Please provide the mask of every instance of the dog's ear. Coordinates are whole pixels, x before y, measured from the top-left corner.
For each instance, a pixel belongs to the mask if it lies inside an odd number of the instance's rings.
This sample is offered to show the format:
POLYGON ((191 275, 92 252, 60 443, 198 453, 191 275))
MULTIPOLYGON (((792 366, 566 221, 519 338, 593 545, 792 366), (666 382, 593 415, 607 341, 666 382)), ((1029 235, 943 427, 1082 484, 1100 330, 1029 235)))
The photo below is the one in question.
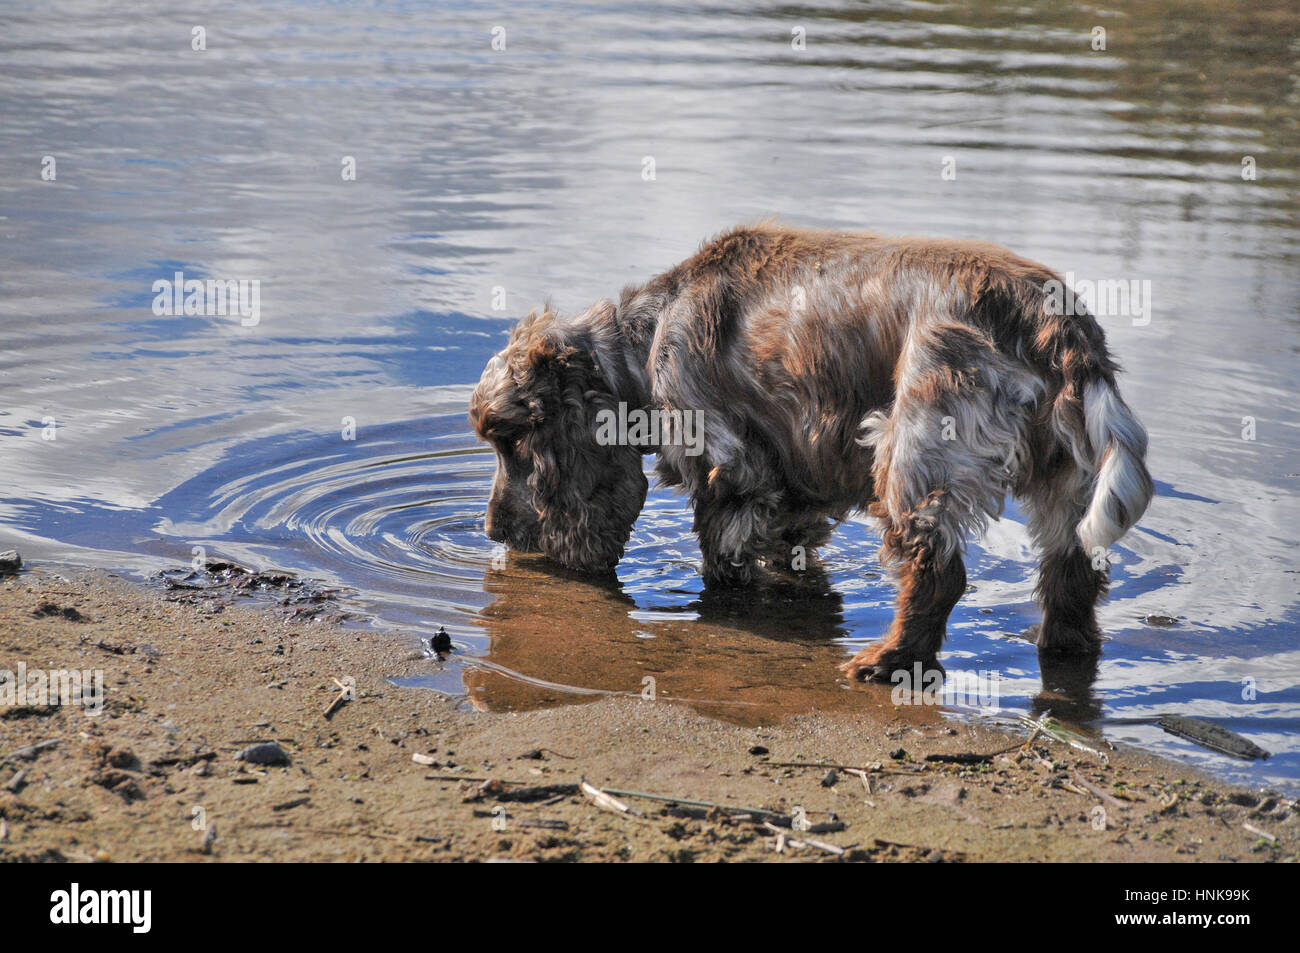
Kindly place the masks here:
POLYGON ((541 525, 540 545, 543 552, 569 568, 592 572, 611 572, 621 558, 633 525, 644 503, 648 487, 637 448, 626 445, 601 443, 597 438, 598 415, 603 411, 617 414, 617 398, 589 352, 569 346, 552 334, 531 348, 529 401, 534 428, 525 444, 534 464, 529 481, 541 525))

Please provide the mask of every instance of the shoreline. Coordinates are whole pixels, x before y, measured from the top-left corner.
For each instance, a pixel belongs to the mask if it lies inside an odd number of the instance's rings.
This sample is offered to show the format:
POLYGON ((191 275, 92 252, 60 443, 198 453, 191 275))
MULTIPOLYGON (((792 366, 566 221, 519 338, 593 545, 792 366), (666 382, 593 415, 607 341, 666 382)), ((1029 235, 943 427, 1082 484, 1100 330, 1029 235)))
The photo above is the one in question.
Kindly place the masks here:
POLYGON ((861 712, 795 714, 775 725, 740 725, 711 719, 681 704, 619 697, 521 712, 480 712, 464 700, 391 682, 430 673, 431 664, 413 638, 299 618, 258 606, 189 604, 104 572, 40 566, 0 580, 0 669, 100 671, 104 688, 102 715, 73 706, 0 706, 0 861, 449 860, 630 861, 1288 861, 1300 857, 1300 816, 1294 801, 1229 785, 1182 764, 1130 749, 1094 755, 1027 733, 945 719, 937 712, 864 704, 861 712), (583 779, 616 795, 633 813, 599 806, 577 788, 583 779), (993 755, 981 763, 928 762, 926 756, 993 755), (288 763, 259 763, 273 743, 288 763), (355 687, 355 699, 338 702, 341 684, 355 687))

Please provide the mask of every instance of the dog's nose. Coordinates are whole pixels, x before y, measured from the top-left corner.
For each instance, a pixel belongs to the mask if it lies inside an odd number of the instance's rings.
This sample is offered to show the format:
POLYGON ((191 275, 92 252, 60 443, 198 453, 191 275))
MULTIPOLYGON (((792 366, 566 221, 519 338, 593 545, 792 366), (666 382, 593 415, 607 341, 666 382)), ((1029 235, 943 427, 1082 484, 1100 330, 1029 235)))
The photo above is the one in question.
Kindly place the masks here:
POLYGON ((484 524, 485 532, 489 539, 496 542, 505 542, 505 533, 499 528, 490 511, 486 514, 484 524))

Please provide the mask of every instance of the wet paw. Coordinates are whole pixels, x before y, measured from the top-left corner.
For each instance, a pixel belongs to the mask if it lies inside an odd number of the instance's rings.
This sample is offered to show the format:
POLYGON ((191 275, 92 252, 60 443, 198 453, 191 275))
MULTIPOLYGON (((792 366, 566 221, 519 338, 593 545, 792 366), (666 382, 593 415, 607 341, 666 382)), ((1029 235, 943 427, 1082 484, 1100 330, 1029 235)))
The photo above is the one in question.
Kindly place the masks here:
POLYGON ((759 568, 756 560, 751 557, 737 561, 723 560, 708 563, 705 568, 704 579, 706 586, 721 588, 745 588, 751 586, 755 581, 759 568))
POLYGON ((853 680, 867 681, 889 684, 894 683, 893 674, 901 670, 911 676, 917 663, 921 664, 923 672, 928 673, 937 670, 942 678, 946 674, 944 668, 935 657, 925 658, 898 648, 883 646, 872 646, 859 652, 851 659, 841 664, 839 668, 853 680))

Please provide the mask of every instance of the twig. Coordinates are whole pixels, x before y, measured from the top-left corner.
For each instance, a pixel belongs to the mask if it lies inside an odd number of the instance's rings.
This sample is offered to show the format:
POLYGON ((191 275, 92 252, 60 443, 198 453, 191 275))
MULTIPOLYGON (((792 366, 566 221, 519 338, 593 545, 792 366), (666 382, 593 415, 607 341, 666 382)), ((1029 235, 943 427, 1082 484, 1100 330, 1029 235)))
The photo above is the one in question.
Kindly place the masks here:
POLYGON ((816 848, 836 856, 842 856, 847 849, 811 838, 804 837, 801 841, 790 841, 790 846, 798 846, 802 844, 816 848))
POLYGON ((5 763, 15 758, 20 758, 24 760, 32 760, 42 751, 55 746, 59 743, 59 739, 49 739, 41 742, 16 749, 3 758, 0 758, 0 764, 5 763))
POLYGON ((1125 804, 1102 789, 1088 781, 1076 771, 1072 773, 1075 781, 1088 792, 1115 807, 1120 808, 1126 807, 1125 804))
POLYGON ((291 809, 309 803, 311 797, 304 796, 274 805, 272 806, 271 810, 277 812, 291 809))
MULTIPOLYGON (((1051 711, 1046 711, 1037 719, 1032 719, 1025 715, 1018 716, 1021 723, 1035 730, 1034 738, 1039 731, 1056 741, 1100 758, 1104 763, 1109 763, 1109 758, 1104 752, 1089 744, 1083 735, 1066 728, 1051 717, 1051 711)), ((1103 739, 1103 744, 1107 744, 1103 739)))
POLYGON ((1266 840, 1270 843, 1277 843, 1277 837, 1247 822, 1243 822, 1243 828, 1249 832, 1258 836, 1266 840))
POLYGON ((562 799, 579 793, 579 786, 571 783, 562 783, 518 788, 514 790, 497 792, 493 795, 497 801, 516 802, 532 802, 542 800, 551 801, 557 798, 562 799))
POLYGON ((331 719, 336 710, 349 701, 353 690, 343 684, 335 677, 333 681, 341 689, 340 694, 336 697, 327 705, 323 711, 323 715, 327 720, 331 719))
POLYGON ((992 752, 984 753, 969 752, 948 754, 939 753, 928 755, 923 759, 927 762, 937 763, 975 764, 991 762, 995 757, 1025 747, 1033 741, 1037 736, 1039 729, 1036 727, 1029 740, 1025 742, 1016 742, 1008 746, 992 752))
POLYGON ((583 778, 579 786, 582 793, 586 796, 599 808, 616 813, 644 816, 642 812, 633 808, 625 802, 619 800, 608 793, 592 785, 583 778))
POLYGON ((893 771, 866 767, 824 762, 785 762, 761 761, 757 763, 762 766, 833 769, 849 772, 870 771, 875 774, 905 776, 911 777, 916 775, 920 772, 912 771, 893 771))
POLYGON ((988 763, 992 761, 995 755, 993 753, 985 754, 970 752, 948 754, 937 753, 925 756, 924 761, 932 763, 946 763, 966 765, 988 763))
POLYGON ((498 801, 513 802, 530 802, 549 799, 559 796, 561 799, 578 793, 579 789, 578 784, 568 783, 532 786, 527 782, 480 778, 444 776, 424 776, 428 779, 437 779, 445 781, 458 781, 481 782, 479 787, 467 796, 467 801, 476 801, 488 796, 498 801), (506 785, 516 786, 514 790, 505 790, 506 785))
MULTIPOLYGON (((560 758, 568 760, 576 760, 578 756, 567 755, 548 747, 541 747, 533 750, 539 753, 547 752, 560 758)), ((531 752, 526 754, 522 757, 528 757, 531 752)))
POLYGON ((846 852, 844 848, 808 837, 795 838, 789 837, 784 829, 768 822, 764 822, 763 827, 777 836, 775 851, 782 854, 786 846, 796 849, 807 847, 812 847, 837 856, 842 855, 846 852))
MULTIPOLYGON (((788 823, 788 816, 775 811, 764 809, 739 806, 725 805, 721 803, 634 791, 604 788, 605 793, 622 797, 631 797, 689 806, 707 808, 715 808, 729 813, 752 814, 785 819, 788 823)), ((828 813, 826 812, 807 812, 811 813, 828 813)))
POLYGON ((849 768, 844 769, 846 773, 859 777, 868 795, 874 794, 872 788, 869 775, 865 770, 849 768))

